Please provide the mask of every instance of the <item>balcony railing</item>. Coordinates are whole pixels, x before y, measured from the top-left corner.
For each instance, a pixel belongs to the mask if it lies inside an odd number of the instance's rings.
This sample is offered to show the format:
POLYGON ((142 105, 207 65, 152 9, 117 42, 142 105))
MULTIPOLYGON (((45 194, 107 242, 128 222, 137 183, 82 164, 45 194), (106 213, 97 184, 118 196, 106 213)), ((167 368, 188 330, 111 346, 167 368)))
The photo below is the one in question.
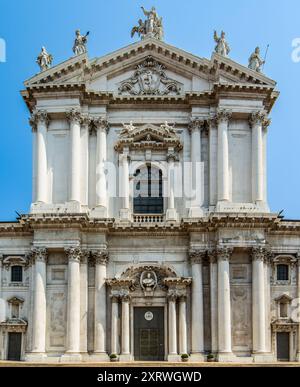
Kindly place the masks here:
POLYGON ((162 214, 134 214, 133 217, 133 221, 136 223, 160 223, 164 222, 164 215, 162 214))

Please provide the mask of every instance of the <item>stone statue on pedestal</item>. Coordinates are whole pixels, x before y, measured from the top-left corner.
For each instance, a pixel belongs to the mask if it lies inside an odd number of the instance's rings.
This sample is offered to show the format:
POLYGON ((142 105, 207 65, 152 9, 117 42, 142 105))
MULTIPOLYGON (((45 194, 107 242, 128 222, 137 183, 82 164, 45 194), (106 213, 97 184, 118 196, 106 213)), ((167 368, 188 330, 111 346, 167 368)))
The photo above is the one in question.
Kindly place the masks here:
POLYGON ((38 63, 41 72, 47 70, 51 66, 53 59, 52 55, 48 53, 45 47, 43 46, 41 49, 41 51, 37 58, 36 62, 38 63))
POLYGON ((222 30, 221 35, 219 38, 216 31, 214 31, 214 39, 217 44, 215 47, 215 52, 216 52, 221 55, 227 57, 230 51, 230 48, 225 38, 225 32, 223 31, 222 30))
POLYGON ((258 47, 256 47, 254 52, 251 55, 249 59, 249 63, 248 68, 258 72, 261 72, 261 66, 266 62, 260 58, 260 48, 258 47))
POLYGON ((138 25, 133 27, 131 33, 131 37, 132 37, 137 33, 141 39, 144 39, 148 37, 151 38, 155 38, 159 40, 163 40, 164 32, 163 33, 163 28, 162 17, 158 17, 155 7, 152 7, 150 11, 145 10, 144 7, 141 7, 143 12, 147 19, 143 22, 141 18, 140 20, 139 18, 138 25))
POLYGON ((75 35, 76 33, 76 36, 73 47, 73 51, 75 55, 80 55, 86 52, 87 52, 86 43, 87 45, 87 38, 89 34, 89 32, 86 33, 86 35, 81 35, 80 30, 76 30, 75 35))

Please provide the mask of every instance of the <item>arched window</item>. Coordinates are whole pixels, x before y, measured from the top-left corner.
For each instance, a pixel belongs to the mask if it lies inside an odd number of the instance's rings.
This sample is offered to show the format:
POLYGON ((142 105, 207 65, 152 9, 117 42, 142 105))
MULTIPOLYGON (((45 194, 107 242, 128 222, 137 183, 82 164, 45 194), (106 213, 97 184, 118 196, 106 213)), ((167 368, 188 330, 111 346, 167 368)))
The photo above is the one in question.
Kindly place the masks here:
POLYGON ((141 168, 137 169, 134 175, 134 197, 133 206, 135 214, 159 214, 163 213, 163 205, 162 182, 162 171, 158 168, 150 165, 146 165, 141 168))
POLYGON ((289 279, 289 266, 286 264, 278 264, 277 267, 277 280, 280 281, 288 281, 289 279))
POLYGON ((23 270, 22 266, 12 266, 11 269, 11 282, 22 282, 23 278, 23 270))

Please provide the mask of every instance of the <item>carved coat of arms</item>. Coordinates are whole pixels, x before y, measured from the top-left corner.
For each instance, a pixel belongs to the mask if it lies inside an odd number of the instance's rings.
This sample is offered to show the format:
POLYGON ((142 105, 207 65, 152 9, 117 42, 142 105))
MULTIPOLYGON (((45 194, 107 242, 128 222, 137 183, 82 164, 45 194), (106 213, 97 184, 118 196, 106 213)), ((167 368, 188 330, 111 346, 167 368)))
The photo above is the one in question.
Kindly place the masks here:
POLYGON ((134 95, 159 95, 176 94, 180 94, 181 90, 181 83, 168 77, 166 74, 164 66, 156 61, 150 56, 141 64, 137 65, 136 69, 134 72, 133 76, 121 82, 118 89, 120 94, 127 93, 134 95))

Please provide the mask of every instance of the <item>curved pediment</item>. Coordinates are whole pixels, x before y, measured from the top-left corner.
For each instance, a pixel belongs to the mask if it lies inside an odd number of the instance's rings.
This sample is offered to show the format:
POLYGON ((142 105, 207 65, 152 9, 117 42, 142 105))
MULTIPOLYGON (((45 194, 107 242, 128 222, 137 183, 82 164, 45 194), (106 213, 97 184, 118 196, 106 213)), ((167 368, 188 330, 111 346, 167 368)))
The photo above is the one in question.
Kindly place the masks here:
POLYGON ((119 139, 115 147, 115 149, 119 151, 126 147, 130 149, 146 148, 155 149, 167 149, 171 147, 178 151, 182 149, 182 144, 173 126, 171 126, 166 122, 160 125, 146 124, 139 127, 135 127, 132 122, 128 125, 123 124, 123 129, 120 134, 119 139))

